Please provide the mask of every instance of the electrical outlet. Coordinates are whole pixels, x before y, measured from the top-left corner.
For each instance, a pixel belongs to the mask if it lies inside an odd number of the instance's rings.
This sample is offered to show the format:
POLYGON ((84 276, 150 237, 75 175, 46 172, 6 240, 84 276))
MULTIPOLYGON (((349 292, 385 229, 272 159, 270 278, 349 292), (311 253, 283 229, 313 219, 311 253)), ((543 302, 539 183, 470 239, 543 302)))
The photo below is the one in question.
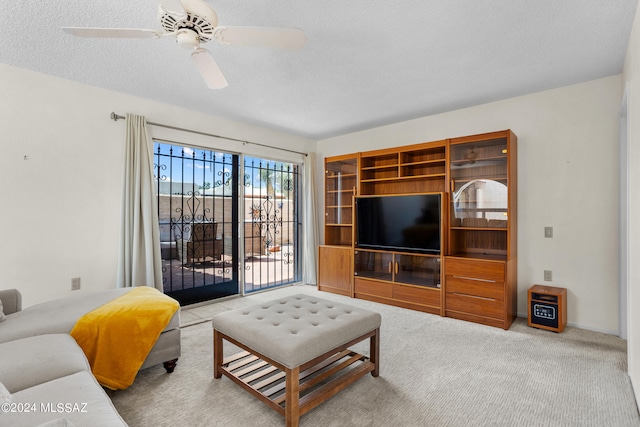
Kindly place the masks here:
POLYGON ((545 270, 544 273, 544 281, 552 281, 552 271, 550 270, 545 270))
POLYGON ((72 278, 71 283, 71 291, 78 290, 81 288, 81 281, 80 277, 75 277, 77 278, 72 278))
POLYGON ((545 228, 545 238, 553 238, 553 227, 547 226, 545 228))

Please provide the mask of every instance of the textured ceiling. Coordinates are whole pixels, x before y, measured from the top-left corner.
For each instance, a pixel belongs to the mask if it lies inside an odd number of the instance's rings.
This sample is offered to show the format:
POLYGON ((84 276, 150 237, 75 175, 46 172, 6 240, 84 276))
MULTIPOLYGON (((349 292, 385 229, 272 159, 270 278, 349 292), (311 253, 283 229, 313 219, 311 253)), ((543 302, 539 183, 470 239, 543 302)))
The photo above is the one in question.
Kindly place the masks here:
POLYGON ((77 38, 60 31, 61 26, 123 27, 159 29, 156 0, 58 0, 5 0, 0 2, 0 62, 224 117, 318 139, 621 73, 638 0, 406 0, 402 1, 360 0, 297 1, 293 0, 205 0, 217 11, 221 25, 293 27, 303 28, 308 42, 302 51, 284 51, 223 45, 214 41, 206 44, 230 83, 227 88, 215 91, 208 89, 193 66, 188 53, 176 45, 172 38, 134 40, 77 38))

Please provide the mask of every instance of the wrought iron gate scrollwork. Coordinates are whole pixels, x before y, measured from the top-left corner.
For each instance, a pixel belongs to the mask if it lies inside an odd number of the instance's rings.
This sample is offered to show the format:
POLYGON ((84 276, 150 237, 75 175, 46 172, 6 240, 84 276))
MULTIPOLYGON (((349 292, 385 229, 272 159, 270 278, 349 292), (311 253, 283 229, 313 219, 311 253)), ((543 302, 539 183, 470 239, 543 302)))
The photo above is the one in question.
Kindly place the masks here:
POLYGON ((214 297, 238 293, 237 252, 237 244, 233 237, 238 235, 232 224, 237 223, 237 190, 233 184, 238 168, 239 156, 201 149, 178 146, 156 141, 154 153, 161 247, 164 291, 182 301, 179 296, 186 293, 191 300, 204 300, 214 297))
POLYGON ((228 286, 225 292, 237 293, 240 285, 239 262, 243 262, 245 293, 298 281, 300 276, 298 263, 299 255, 298 240, 300 224, 299 217, 299 165, 254 158, 246 156, 241 175, 240 156, 198 148, 194 148, 156 141, 154 152, 155 174, 161 242, 163 281, 165 292, 173 296, 192 292, 198 289, 228 286), (239 245, 239 235, 244 235, 244 245, 239 245), (240 176, 243 181, 240 188, 235 184, 240 176), (244 253, 239 252, 240 247, 244 247, 244 253))
POLYGON ((298 220, 298 166, 279 162, 246 158, 244 166, 245 170, 244 180, 245 196, 248 200, 247 211, 249 227, 245 227, 245 251, 253 256, 245 258, 245 290, 249 291, 267 288, 293 282, 299 280, 299 273, 296 265, 299 227, 298 220), (256 240, 258 240, 259 254, 256 254, 256 240))

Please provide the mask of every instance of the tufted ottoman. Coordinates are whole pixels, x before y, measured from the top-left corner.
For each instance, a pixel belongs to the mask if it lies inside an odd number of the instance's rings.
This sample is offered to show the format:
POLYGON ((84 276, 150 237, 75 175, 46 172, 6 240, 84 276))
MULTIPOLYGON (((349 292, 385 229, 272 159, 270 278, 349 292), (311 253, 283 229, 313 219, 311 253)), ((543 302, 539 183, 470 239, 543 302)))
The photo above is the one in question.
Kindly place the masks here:
POLYGON ((379 372, 379 332, 381 317, 378 313, 306 295, 297 295, 215 315, 212 320, 213 331, 214 377, 219 378, 224 374, 285 417, 287 426, 298 426, 299 417, 369 372, 376 378, 379 372), (369 357, 350 351, 349 347, 370 337, 369 357), (245 350, 223 360, 223 340, 226 340, 245 350))

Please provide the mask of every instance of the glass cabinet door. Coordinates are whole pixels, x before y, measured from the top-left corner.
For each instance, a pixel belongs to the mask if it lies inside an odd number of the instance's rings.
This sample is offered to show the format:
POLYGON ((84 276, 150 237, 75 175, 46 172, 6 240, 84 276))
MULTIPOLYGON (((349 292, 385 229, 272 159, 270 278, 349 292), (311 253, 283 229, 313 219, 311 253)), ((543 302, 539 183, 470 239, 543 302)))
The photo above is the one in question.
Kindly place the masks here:
POLYGON ((357 158, 351 158, 338 161, 327 162, 325 174, 325 186, 326 201, 325 205, 326 213, 325 223, 337 225, 351 225, 353 214, 352 199, 354 189, 357 185, 357 158))
POLYGON ((395 254, 395 282, 438 288, 440 287, 440 257, 435 257, 419 256, 404 254, 395 254))
POLYGON ((373 252, 358 250, 355 253, 355 275, 359 277, 376 279, 390 281, 393 279, 393 253, 373 252))
POLYGON ((499 138, 498 139, 451 145, 450 150, 450 171, 452 192, 451 227, 478 228, 506 228, 508 217, 507 162, 507 138, 499 138))

